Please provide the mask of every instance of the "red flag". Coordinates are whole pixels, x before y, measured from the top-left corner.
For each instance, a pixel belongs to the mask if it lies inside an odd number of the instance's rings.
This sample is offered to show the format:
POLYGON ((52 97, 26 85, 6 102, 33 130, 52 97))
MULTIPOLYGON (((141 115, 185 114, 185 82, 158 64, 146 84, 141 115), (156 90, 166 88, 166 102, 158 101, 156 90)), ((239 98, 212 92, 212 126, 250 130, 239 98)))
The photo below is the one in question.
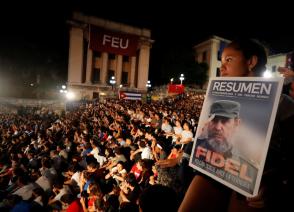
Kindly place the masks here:
POLYGON ((184 93, 184 85, 180 84, 169 84, 168 87, 168 93, 173 93, 180 94, 184 93))

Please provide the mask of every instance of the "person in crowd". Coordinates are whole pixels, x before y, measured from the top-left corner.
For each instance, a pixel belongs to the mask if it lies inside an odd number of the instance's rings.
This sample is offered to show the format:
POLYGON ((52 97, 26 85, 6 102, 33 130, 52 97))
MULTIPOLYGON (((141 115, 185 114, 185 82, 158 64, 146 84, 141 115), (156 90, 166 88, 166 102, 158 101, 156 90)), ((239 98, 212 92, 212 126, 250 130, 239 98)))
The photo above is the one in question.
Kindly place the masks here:
POLYGON ((182 132, 183 130, 181 124, 181 123, 177 118, 175 121, 175 126, 173 127, 172 142, 174 143, 180 139, 181 137, 182 132))
POLYGON ((82 212, 84 211, 81 203, 79 198, 75 198, 72 194, 65 194, 61 197, 60 201, 62 204, 62 209, 68 212, 82 212))
POLYGON ((127 174, 127 172, 125 168, 124 169, 124 165, 123 162, 119 161, 115 167, 113 167, 105 177, 105 179, 110 179, 110 178, 114 180, 119 184, 124 181, 127 174))
POLYGON ((193 137, 193 134, 190 128, 190 124, 187 122, 186 121, 183 125, 183 131, 181 133, 180 140, 175 143, 177 144, 181 144, 183 150, 184 146, 188 146, 188 144, 192 141, 193 137))
POLYGON ((172 128, 173 129, 171 125, 170 126, 170 121, 168 117, 163 117, 163 121, 161 126, 161 130, 167 135, 172 132, 172 128))
POLYGON ((116 166, 119 161, 126 162, 127 160, 124 155, 123 155, 120 147, 115 147, 114 149, 115 157, 114 157, 105 164, 102 166, 107 170, 111 170, 112 168, 116 166))
POLYGON ((103 194, 100 189, 98 185, 95 183, 90 183, 89 188, 88 186, 87 194, 82 196, 80 200, 84 212, 90 212, 99 211, 103 211, 103 194))
POLYGON ((53 194, 49 200, 48 204, 51 204, 55 202, 56 201, 60 201, 60 199, 64 194, 71 193, 70 187, 68 185, 64 185, 62 180, 57 180, 53 185, 53 194))
POLYGON ((130 155, 131 161, 134 158, 137 153, 141 153, 141 159, 151 159, 152 157, 152 153, 150 147, 146 144, 145 140, 140 140, 139 143, 139 148, 130 155))
POLYGON ((132 173, 130 173, 126 178, 126 179, 125 183, 120 186, 121 191, 120 192, 120 197, 121 203, 124 202, 129 202, 136 203, 137 199, 138 199, 141 192, 140 186, 139 185, 136 179, 134 174, 132 173))
POLYGON ((76 163, 77 164, 72 164, 68 169, 67 171, 63 173, 66 179, 64 183, 66 185, 67 185, 71 186, 74 191, 79 191, 80 185, 80 181, 81 171, 82 171, 80 166, 76 163))
POLYGON ((175 159, 179 157, 181 145, 177 145, 173 146, 173 147, 168 157, 166 158, 169 159, 175 159))

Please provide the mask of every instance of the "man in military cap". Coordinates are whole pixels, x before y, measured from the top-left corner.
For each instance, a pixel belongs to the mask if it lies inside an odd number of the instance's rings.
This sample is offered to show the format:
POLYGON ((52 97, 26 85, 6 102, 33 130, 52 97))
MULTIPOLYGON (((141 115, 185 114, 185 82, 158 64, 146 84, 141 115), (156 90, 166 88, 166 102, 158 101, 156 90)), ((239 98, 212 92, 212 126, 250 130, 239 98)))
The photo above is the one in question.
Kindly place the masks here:
POLYGON ((198 136, 196 144, 195 156, 192 163, 197 164, 202 164, 195 161, 199 160, 211 166, 202 166, 206 171, 210 172, 239 187, 249 192, 253 192, 253 191, 258 169, 246 156, 242 155, 236 147, 234 148, 235 134, 240 124, 240 103, 228 100, 220 100, 213 102, 210 108, 208 122, 204 126, 201 134, 198 136), (222 169, 229 174, 220 175, 216 174, 218 169, 222 169))
POLYGON ((225 157, 231 157, 232 155, 233 143, 232 139, 233 135, 240 123, 239 112, 240 114, 240 103, 234 101, 224 100, 214 101, 210 108, 209 118, 208 121, 203 129, 203 131, 197 142, 197 146, 199 145, 207 149, 221 154, 225 157))

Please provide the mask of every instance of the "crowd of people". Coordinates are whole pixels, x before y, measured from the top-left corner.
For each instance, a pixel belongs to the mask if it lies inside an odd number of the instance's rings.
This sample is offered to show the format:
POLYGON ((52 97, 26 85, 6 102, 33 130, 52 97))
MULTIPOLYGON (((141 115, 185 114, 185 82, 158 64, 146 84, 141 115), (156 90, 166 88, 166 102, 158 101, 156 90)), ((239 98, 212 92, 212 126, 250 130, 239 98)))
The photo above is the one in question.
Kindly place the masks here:
MULTIPOLYGON (((174 168, 162 168, 160 163, 169 159, 180 159, 186 146, 190 146, 195 133, 202 103, 205 95, 196 93, 191 93, 179 99, 173 99, 171 104, 158 103, 144 104, 140 102, 133 102, 110 100, 105 103, 94 102, 90 104, 86 104, 61 116, 53 113, 41 113, 1 114, 0 131, 1 139, 0 148, 1 162, 0 167, 1 211, 10 210, 15 211, 28 208, 32 211, 37 210, 57 210, 67 209, 73 211, 78 208, 82 211, 112 211, 138 209, 137 200, 142 192, 153 185, 157 184, 175 191, 174 211, 179 205, 178 197, 182 198, 193 176, 191 174, 190 179, 181 177, 181 172, 185 173, 188 168, 193 175, 193 170, 187 166, 182 167, 180 162, 174 168)), ((143 203, 147 199, 146 194, 143 203)))

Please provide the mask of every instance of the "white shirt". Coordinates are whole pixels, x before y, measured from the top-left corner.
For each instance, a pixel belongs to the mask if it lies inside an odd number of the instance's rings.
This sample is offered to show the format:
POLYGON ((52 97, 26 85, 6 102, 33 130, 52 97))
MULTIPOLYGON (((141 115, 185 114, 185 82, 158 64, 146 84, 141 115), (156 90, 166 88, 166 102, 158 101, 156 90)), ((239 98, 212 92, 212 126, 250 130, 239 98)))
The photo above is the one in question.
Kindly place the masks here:
POLYGON ((152 159, 152 155, 151 150, 149 147, 150 146, 146 146, 143 150, 141 154, 141 158, 144 159, 152 159))
POLYGON ((51 188, 51 184, 49 180, 49 179, 44 176, 42 176, 38 178, 35 182, 36 183, 45 191, 49 191, 53 188, 51 188))
POLYGON ((172 126, 169 124, 167 124, 163 123, 161 127, 162 130, 166 133, 170 133, 172 130, 172 126))
POLYGON ((99 155, 93 157, 97 158, 96 159, 100 166, 100 167, 107 161, 106 157, 99 155))
POLYGON ((180 142, 182 143, 188 139, 189 139, 190 137, 192 142, 193 135, 191 131, 185 130, 183 132, 182 130, 181 137, 181 141, 180 142))
POLYGON ((69 186, 65 185, 64 186, 60 191, 54 198, 55 201, 59 201, 64 194, 71 194, 71 192, 69 186))
POLYGON ((79 172, 76 172, 72 175, 71 180, 76 182, 79 187, 80 185, 80 180, 81 172, 77 171, 79 172))
POLYGON ((21 196, 23 200, 27 200, 31 198, 33 191, 33 189, 37 188, 36 187, 33 183, 29 183, 29 184, 22 187, 17 190, 12 194, 15 194, 21 196))
POLYGON ((92 150, 90 153, 91 154, 96 158, 96 157, 99 153, 99 149, 96 147, 93 149, 92 150))
POLYGON ((177 138, 176 134, 177 135, 181 135, 183 131, 182 127, 175 127, 177 126, 173 127, 174 133, 176 135, 173 135, 173 142, 176 142, 177 138))
POLYGON ((174 129, 174 134, 179 135, 181 134, 183 130, 182 127, 176 127, 176 126, 172 129, 174 129))

